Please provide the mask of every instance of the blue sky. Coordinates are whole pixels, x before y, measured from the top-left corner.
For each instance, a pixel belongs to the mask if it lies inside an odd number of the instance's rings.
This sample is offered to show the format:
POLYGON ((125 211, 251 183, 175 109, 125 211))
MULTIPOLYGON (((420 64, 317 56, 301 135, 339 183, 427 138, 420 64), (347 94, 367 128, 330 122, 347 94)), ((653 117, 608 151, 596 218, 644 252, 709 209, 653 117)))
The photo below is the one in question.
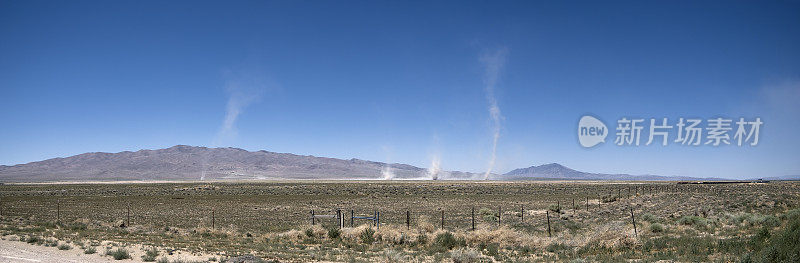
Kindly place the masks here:
POLYGON ((613 1, 609 2, 535 1, 507 2, 485 1, 217 1, 0 1, 0 164, 9 165, 96 151, 111 152, 168 147, 179 144, 264 150, 320 156, 406 163, 426 168, 437 158, 445 170, 484 172, 491 167, 494 130, 499 131, 493 172, 503 173, 519 167, 557 162, 579 170, 594 172, 747 178, 800 174, 800 141, 796 136, 800 123, 800 2, 613 1), (600 118, 611 128, 619 118, 680 118, 763 118, 759 146, 619 146, 607 143, 586 150, 577 143, 577 120, 587 114, 600 118), (489 111, 493 100, 500 112, 496 123, 489 111), (489 79, 493 68, 497 78, 493 85, 489 79))

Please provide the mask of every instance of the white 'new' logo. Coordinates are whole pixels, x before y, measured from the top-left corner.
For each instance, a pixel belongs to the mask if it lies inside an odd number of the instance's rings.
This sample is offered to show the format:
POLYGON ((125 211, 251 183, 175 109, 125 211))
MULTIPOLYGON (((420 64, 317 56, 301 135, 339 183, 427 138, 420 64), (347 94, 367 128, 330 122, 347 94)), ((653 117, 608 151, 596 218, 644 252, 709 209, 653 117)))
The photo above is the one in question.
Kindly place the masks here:
POLYGON ((604 142, 608 132, 606 125, 599 120, 591 116, 584 116, 579 120, 578 129, 578 135, 579 141, 582 146, 587 148, 592 147, 602 142, 604 142))

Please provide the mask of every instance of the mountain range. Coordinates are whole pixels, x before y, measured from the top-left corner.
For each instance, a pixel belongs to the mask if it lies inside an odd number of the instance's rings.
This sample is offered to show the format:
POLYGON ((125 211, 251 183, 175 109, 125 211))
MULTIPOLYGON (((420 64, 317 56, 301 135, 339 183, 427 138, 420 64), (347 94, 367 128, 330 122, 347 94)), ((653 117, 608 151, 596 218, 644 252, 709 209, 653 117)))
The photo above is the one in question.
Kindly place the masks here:
MULTIPOLYGON (((9 166, 0 165, 0 182, 69 182, 92 181, 154 181, 241 180, 263 179, 267 180, 300 179, 340 180, 345 179, 412 179, 427 180, 435 178, 445 180, 472 179, 483 179, 483 174, 454 171, 434 171, 406 164, 377 162, 357 159, 340 159, 264 151, 253 152, 236 148, 213 148, 179 145, 166 149, 130 151, 115 153, 96 152, 9 166)), ((577 171, 556 163, 517 169, 504 174, 491 174, 489 179, 496 180, 696 180, 701 178, 649 175, 605 174, 577 171)), ((706 178, 702 180, 716 180, 720 178, 706 178)))
POLYGON ((533 166, 526 168, 515 169, 503 175, 506 180, 526 180, 549 179, 572 180, 642 180, 646 181, 681 180, 725 180, 721 178, 702 178, 678 176, 642 175, 616 174, 589 173, 575 170, 556 163, 551 163, 538 166, 533 166))
MULTIPOLYGON (((0 182, 29 182, 74 181, 173 180, 177 181, 198 180, 283 179, 424 179, 432 178, 426 169, 404 164, 391 164, 355 159, 348 160, 262 151, 253 152, 236 148, 213 148, 179 145, 165 149, 130 151, 115 153, 94 152, 81 154, 64 158, 56 158, 35 162, 10 166, 0 166, 0 182)), ((445 172, 454 178, 468 179, 476 174, 458 172, 445 172)))

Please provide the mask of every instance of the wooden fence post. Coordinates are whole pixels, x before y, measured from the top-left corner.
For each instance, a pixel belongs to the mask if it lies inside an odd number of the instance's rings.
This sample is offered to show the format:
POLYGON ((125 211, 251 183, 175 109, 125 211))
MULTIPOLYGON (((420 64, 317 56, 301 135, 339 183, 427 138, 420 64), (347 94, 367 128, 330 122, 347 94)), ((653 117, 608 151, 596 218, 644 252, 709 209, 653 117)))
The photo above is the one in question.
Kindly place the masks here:
POLYGON ((635 233, 635 237, 639 238, 638 237, 638 233, 636 225, 635 218, 634 214, 633 209, 634 208, 630 207, 630 210, 632 222, 634 229, 635 233))
POLYGON ((216 210, 212 209, 212 230, 215 229, 215 211, 216 210))
POLYGON ((128 203, 126 215, 126 227, 130 227, 130 208, 131 204, 129 203, 128 203))
POLYGON ((524 223, 524 205, 521 204, 520 206, 521 212, 521 222, 524 223))
POLYGON ((497 218, 498 224, 498 228, 501 224, 501 217, 502 213, 501 206, 498 206, 498 214, 497 218))
POLYGON ((380 229, 380 211, 377 211, 376 223, 377 229, 380 229))
POLYGON ((547 225, 548 229, 548 236, 551 237, 552 237, 551 232, 550 220, 549 215, 549 210, 546 210, 547 225))
POLYGON ((576 209, 575 206, 575 201, 573 197, 572 202, 572 209, 575 210, 576 209))
POLYGON ((341 209, 337 209, 337 212, 336 217, 338 221, 339 229, 343 228, 344 223, 341 211, 341 209))
POLYGON ((354 227, 354 210, 351 209, 351 214, 350 227, 354 227))
POLYGON ((473 211, 471 211, 472 223, 472 229, 474 232, 475 228, 475 212, 474 205, 471 210, 473 211))
POLYGON ((411 211, 407 210, 406 217, 406 221, 407 229, 410 230, 410 212, 411 211))
POLYGON ((61 222, 60 221, 60 200, 57 200, 57 223, 61 222))
POLYGON ((315 225, 315 214, 313 209, 311 210, 310 211, 311 217, 311 221, 312 225, 315 225))
POLYGON ((444 212, 445 211, 441 210, 441 229, 445 230, 444 229, 444 212))
POLYGON ((586 209, 588 212, 589 208, 589 199, 587 195, 586 200, 586 209))

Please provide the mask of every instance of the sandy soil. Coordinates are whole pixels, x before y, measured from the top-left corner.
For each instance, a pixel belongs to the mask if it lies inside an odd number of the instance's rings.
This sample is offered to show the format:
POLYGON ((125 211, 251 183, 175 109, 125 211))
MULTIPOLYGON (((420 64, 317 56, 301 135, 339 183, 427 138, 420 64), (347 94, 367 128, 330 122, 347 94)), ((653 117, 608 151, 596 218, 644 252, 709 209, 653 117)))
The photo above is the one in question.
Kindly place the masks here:
MULTIPOLYGON (((102 246, 97 248, 97 253, 93 254, 84 254, 80 248, 73 248, 69 250, 60 250, 55 247, 48 247, 10 240, 0 240, 0 263, 15 262, 37 262, 48 263, 71 262, 84 262, 88 263, 109 262, 142 262, 141 257, 144 253, 144 247, 140 245, 135 245, 126 247, 130 252, 132 259, 128 259, 121 261, 117 261, 109 256, 102 256, 103 250, 102 246)), ((171 260, 177 259, 203 261, 209 258, 210 255, 193 254, 176 251, 175 255, 162 255, 171 260)))
MULTIPOLYGON (((86 262, 90 263, 99 262, 114 262, 113 258, 101 256, 97 254, 88 255, 83 253, 81 249, 59 250, 54 247, 48 247, 29 244, 17 241, 0 240, 0 263, 13 262, 40 262, 47 263, 70 262, 86 262)), ((142 262, 135 259, 133 260, 128 260, 125 262, 142 262)))

